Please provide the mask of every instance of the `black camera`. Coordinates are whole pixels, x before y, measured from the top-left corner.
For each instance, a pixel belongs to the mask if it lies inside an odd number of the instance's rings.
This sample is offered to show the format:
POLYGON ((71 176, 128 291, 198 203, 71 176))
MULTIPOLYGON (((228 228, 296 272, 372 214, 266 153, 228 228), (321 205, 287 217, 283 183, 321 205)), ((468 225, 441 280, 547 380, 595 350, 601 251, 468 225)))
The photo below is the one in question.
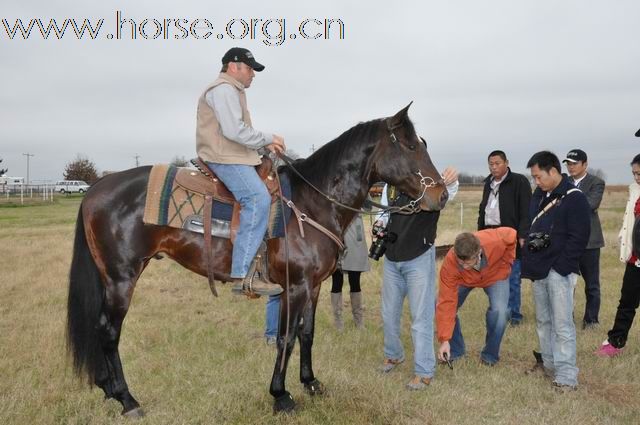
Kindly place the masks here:
POLYGON ((534 253, 540 251, 549 247, 551 243, 551 238, 549 234, 542 232, 536 232, 528 235, 528 240, 527 247, 529 251, 534 253))
POLYGON ((397 237, 395 233, 391 232, 387 232, 387 228, 382 226, 374 225, 372 231, 373 234, 376 238, 372 243, 369 250, 369 257, 377 261, 385 253, 386 249, 386 242, 392 243, 396 241, 397 237))

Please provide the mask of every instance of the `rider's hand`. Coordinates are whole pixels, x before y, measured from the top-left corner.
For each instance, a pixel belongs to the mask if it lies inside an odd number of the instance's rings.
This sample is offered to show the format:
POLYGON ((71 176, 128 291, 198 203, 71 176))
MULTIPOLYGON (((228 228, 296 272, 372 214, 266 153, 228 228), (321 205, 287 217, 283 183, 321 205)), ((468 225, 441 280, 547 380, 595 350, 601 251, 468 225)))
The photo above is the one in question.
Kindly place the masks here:
POLYGON ((444 353, 446 353, 448 358, 450 359, 450 346, 449 341, 446 341, 441 344, 439 349, 438 352, 438 359, 444 362, 446 360, 444 357, 444 353))
POLYGON ((278 145, 274 144, 270 144, 265 147, 269 150, 269 151, 276 154, 282 153, 285 151, 278 145))
POLYGON ((284 142, 284 138, 281 136, 274 134, 273 136, 272 143, 266 146, 271 152, 276 153, 284 153, 286 149, 285 143, 284 142))
POLYGON ((452 167, 447 167, 442 174, 443 179, 445 185, 449 185, 453 183, 458 180, 458 173, 456 169, 452 167))

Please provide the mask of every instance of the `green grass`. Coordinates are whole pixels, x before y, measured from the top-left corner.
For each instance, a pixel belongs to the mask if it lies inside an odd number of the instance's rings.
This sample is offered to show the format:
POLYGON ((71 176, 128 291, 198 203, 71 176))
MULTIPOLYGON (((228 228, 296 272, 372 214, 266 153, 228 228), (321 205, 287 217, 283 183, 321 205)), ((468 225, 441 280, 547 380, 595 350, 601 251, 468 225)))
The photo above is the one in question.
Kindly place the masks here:
MULTIPOLYGON (((276 351, 263 343, 264 299, 250 301, 232 296, 229 289, 221 286, 219 299, 211 297, 205 278, 189 272, 168 259, 153 261, 140 279, 125 324, 120 346, 125 373, 131 390, 148 414, 140 424, 258 423, 453 424, 499 423, 504 424, 566 424, 637 423, 640 409, 640 358, 638 326, 633 329, 623 356, 605 360, 592 355, 613 321, 624 266, 617 259, 617 235, 627 194, 608 192, 600 212, 608 246, 602 252, 602 289, 601 328, 594 331, 577 330, 580 389, 573 394, 555 394, 546 378, 524 376, 523 372, 534 361, 530 351, 537 346, 530 282, 523 280, 523 326, 508 329, 502 345, 502 361, 494 368, 482 367, 478 358, 484 339, 484 312, 488 301, 481 290, 472 292, 460 313, 469 356, 455 364, 454 371, 438 366, 436 378, 426 392, 408 392, 403 387, 413 374, 408 312, 403 316, 403 338, 408 360, 385 377, 376 371, 382 359, 382 325, 380 315, 381 263, 372 262, 372 271, 363 275, 362 284, 366 307, 366 331, 356 331, 345 303, 346 329, 341 335, 332 328, 328 285, 324 284, 318 309, 313 361, 315 374, 328 388, 327 394, 313 399, 304 393, 299 382, 299 350, 296 346, 289 366, 287 384, 299 407, 293 415, 273 416, 268 389, 276 351)), ((73 377, 64 345, 66 296, 75 220, 80 199, 75 197, 57 197, 52 205, 0 209, 0 273, 0 424, 47 423, 98 424, 130 422, 120 417, 120 405, 112 400, 104 402, 102 393, 73 377)), ((451 243, 459 230, 474 230, 480 192, 462 191, 441 215, 438 243, 451 243), (459 205, 463 204, 464 216, 461 226, 459 205)), ((576 318, 580 321, 584 307, 583 283, 580 278, 576 295, 576 318)))

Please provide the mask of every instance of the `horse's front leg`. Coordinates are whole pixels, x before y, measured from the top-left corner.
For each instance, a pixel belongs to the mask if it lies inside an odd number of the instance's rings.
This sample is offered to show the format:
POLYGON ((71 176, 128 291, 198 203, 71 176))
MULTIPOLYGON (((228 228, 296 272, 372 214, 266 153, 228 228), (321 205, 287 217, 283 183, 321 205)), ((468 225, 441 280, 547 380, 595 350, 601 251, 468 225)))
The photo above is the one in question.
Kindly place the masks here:
POLYGON ((315 378, 312 367, 312 348, 314 336, 315 316, 320 285, 314 285, 314 291, 311 298, 306 304, 302 313, 302 321, 299 326, 298 336, 300 343, 300 380, 303 384, 306 391, 311 395, 319 395, 324 393, 325 387, 320 381, 315 378))
POLYGON ((274 412, 289 412, 294 409, 295 403, 292 397, 285 387, 286 373, 290 356, 294 346, 303 307, 306 303, 305 300, 307 296, 303 285, 297 285, 292 287, 289 293, 283 293, 281 297, 281 302, 279 323, 280 323, 277 341, 277 353, 275 366, 270 387, 270 394, 275 398, 274 405, 274 412))

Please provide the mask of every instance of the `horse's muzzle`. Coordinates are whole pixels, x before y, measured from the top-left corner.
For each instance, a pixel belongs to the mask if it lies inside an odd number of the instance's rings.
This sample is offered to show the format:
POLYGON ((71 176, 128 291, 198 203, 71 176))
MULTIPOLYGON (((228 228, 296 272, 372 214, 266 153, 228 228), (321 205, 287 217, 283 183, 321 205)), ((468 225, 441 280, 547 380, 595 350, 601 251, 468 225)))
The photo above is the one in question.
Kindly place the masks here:
POLYGON ((428 194, 422 199, 420 206, 423 211, 429 211, 433 212, 442 210, 448 200, 449 196, 448 191, 443 186, 442 191, 436 199, 428 194))

